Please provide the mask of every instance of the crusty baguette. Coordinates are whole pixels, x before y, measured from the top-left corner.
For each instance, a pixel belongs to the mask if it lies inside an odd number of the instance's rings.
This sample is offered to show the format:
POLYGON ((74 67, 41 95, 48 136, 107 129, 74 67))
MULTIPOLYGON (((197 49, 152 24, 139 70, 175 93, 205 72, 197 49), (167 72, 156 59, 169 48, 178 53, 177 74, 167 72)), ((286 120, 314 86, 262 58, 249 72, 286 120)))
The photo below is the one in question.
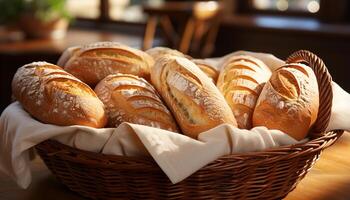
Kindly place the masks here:
POLYGON ((218 70, 214 67, 207 61, 202 59, 192 59, 191 61, 193 62, 207 75, 213 82, 215 85, 217 82, 217 81, 219 74, 218 70))
POLYGON ((238 127, 244 129, 248 129, 252 128, 252 117, 256 102, 261 91, 264 83, 268 81, 271 75, 271 71, 263 62, 258 59, 251 56, 243 55, 229 57, 222 67, 218 80, 217 85, 219 89, 224 96, 226 100, 231 108, 238 123, 238 127))
POLYGON ((121 74, 113 74, 115 75, 110 75, 103 79, 95 88, 95 92, 105 105, 108 116, 109 126, 115 127, 123 122, 127 122, 155 127, 179 133, 176 122, 172 115, 162 101, 153 86, 143 79, 133 75, 121 74))
POLYGON ((202 132, 210 129, 222 123, 227 123, 235 126, 237 125, 234 117, 230 109, 225 100, 216 87, 208 77, 192 62, 186 58, 174 56, 165 56, 157 60, 151 71, 151 79, 153 84, 161 95, 168 106, 173 113, 184 134, 197 139, 198 134, 202 132))
POLYGON ((55 65, 44 62, 33 62, 18 69, 12 82, 12 90, 15 97, 21 104, 25 110, 29 112, 35 118, 45 123, 65 126, 72 125, 82 125, 99 128, 104 127, 107 122, 107 118, 105 112, 103 103, 99 100, 97 96, 91 88, 59 67, 55 65))
POLYGON ((264 126, 270 129, 278 129, 288 134, 295 139, 300 140, 306 137, 309 130, 317 118, 319 103, 319 94, 317 80, 313 71, 306 65, 292 63, 294 64, 288 64, 280 68, 274 72, 270 80, 265 85, 258 100, 253 116, 253 126, 264 126))
POLYGON ((64 69, 89 85, 94 86, 101 80, 109 74, 122 73, 135 75, 149 79, 150 68, 154 62, 152 58, 144 52, 115 42, 100 42, 83 46, 77 51, 73 53, 73 54, 64 65, 64 69))

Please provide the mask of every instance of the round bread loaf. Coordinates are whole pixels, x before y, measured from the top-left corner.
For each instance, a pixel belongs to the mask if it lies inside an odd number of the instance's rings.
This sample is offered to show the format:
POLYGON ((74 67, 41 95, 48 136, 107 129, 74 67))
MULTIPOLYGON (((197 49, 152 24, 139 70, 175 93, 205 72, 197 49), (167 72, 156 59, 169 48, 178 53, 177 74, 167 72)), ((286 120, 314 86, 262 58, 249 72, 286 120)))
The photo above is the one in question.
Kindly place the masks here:
MULTIPOLYGON (((120 73, 131 74, 149 79, 150 68, 154 62, 152 58, 144 52, 115 42, 100 42, 83 46, 75 52, 67 54, 72 56, 64 63, 64 69, 84 82, 91 86, 95 86, 98 82, 110 74, 120 73)), ((65 59, 63 56, 62 63, 65 59)), ((67 51, 73 51, 68 49, 67 51)))
POLYGON ((227 59, 227 60, 223 65, 218 79, 217 86, 225 98, 231 108, 238 123, 238 127, 244 129, 248 129, 252 128, 252 117, 256 102, 259 96, 264 84, 268 81, 271 75, 270 69, 260 60, 251 56, 243 55, 239 55, 237 56, 233 56, 227 59))
POLYGON ((186 58, 174 56, 164 56, 156 61, 156 63, 151 71, 151 79, 153 84, 161 95, 168 106, 171 110, 183 132, 185 134, 193 138, 197 138, 198 134, 215 127, 220 124, 227 123, 235 126, 237 125, 234 117, 230 109, 225 100, 211 80, 192 62, 186 58))
POLYGON ((194 59, 190 61, 194 62, 209 78, 210 78, 214 84, 216 84, 219 74, 219 73, 216 68, 207 61, 202 59, 194 59))
POLYGON ((123 122, 135 123, 163 129, 179 133, 176 122, 172 115, 163 103, 153 86, 143 79, 136 76, 123 74, 113 74, 115 75, 110 75, 103 79, 95 88, 95 92, 105 105, 109 120, 109 126, 116 127, 123 122))
POLYGON ((253 116, 253 126, 264 126, 270 129, 278 129, 288 134, 295 139, 300 140, 306 137, 309 130, 317 118, 319 103, 319 95, 317 79, 312 69, 305 65, 293 63, 294 64, 288 64, 276 70, 269 81, 265 85, 258 100, 253 116))
POLYGON ((33 62, 18 69, 12 82, 12 92, 16 99, 20 102, 24 109, 37 119, 45 123, 65 126, 72 125, 83 125, 98 128, 104 127, 108 121, 105 113, 104 106, 92 89, 87 85, 57 66, 44 62, 33 62))

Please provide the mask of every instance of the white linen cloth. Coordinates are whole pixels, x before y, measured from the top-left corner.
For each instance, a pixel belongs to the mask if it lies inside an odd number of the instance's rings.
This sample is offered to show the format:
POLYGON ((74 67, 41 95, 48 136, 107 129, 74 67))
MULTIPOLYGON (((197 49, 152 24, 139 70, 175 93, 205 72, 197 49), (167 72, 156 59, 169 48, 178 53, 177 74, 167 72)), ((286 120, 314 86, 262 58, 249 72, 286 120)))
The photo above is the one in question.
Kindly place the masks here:
MULTIPOLYGON (((297 143, 297 141, 278 130, 269 130, 264 127, 256 127, 250 130, 239 129, 227 124, 223 124, 200 134, 197 141, 188 137, 180 134, 145 126, 127 123, 122 124, 116 128, 97 129, 83 126, 59 126, 42 123, 32 118, 28 113, 24 111, 19 103, 15 102, 5 109, 0 118, 0 170, 12 177, 20 187, 27 188, 31 181, 31 174, 29 166, 29 149, 48 139, 53 139, 73 147, 84 150, 112 155, 118 155, 135 156, 140 155, 151 156, 174 184, 181 181, 209 163, 224 155, 242 152, 257 151, 297 143)), ((350 130, 350 104, 349 106, 350 95, 340 88, 337 84, 333 82, 333 91, 334 95, 331 122, 327 130, 339 129, 350 130)), ((245 52, 235 52, 242 54, 252 54, 264 60, 274 70, 284 62, 268 54, 264 54, 245 52)), ((211 61, 219 63, 221 59, 214 59, 211 61)))

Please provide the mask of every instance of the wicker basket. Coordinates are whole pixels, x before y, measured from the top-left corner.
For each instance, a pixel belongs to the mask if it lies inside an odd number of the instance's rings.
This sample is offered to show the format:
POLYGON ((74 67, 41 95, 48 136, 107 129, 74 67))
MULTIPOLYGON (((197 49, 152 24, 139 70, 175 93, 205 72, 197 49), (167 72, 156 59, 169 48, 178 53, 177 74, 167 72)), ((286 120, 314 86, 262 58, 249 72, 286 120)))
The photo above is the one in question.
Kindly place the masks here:
POLYGON ((230 155, 224 156, 209 164, 181 182, 173 185, 151 157, 138 157, 112 156, 79 150, 51 140, 46 141, 36 146, 37 151, 49 168, 63 184, 82 195, 94 199, 216 199, 281 199, 294 189, 298 183, 305 175, 319 157, 323 149, 333 144, 341 136, 342 131, 323 132, 328 124, 330 116, 332 99, 331 78, 321 59, 307 51, 299 51, 288 57, 287 62, 306 62, 314 71, 318 79, 320 92, 320 105, 318 118, 310 135, 311 141, 302 144, 287 146, 264 151, 230 155))

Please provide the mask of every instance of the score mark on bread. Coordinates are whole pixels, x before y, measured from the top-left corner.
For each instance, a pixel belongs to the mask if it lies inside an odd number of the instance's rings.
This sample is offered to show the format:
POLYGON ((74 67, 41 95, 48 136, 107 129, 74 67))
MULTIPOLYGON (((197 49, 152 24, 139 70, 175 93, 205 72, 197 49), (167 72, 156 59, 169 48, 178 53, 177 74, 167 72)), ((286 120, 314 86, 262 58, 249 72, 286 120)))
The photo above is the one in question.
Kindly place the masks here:
POLYGON ((123 122, 127 122, 155 127, 175 132, 179 132, 175 121, 171 114, 158 95, 153 86, 143 79, 136 76, 124 74, 115 74, 108 76, 104 79, 96 86, 95 91, 104 104, 105 104, 109 119, 109 126, 115 127, 123 122))
POLYGON ((219 89, 224 96, 236 118, 239 128, 249 129, 252 128, 252 117, 256 102, 261 91, 264 83, 267 82, 271 75, 270 69, 260 60, 251 56, 243 55, 229 57, 223 65, 222 70, 219 75, 217 85, 219 89))
POLYGON ((192 62, 186 58, 168 55, 157 60, 155 65, 151 71, 151 78, 152 82, 167 104, 174 114, 175 117, 184 134, 197 139, 198 134, 223 123, 236 124, 234 117, 223 97, 209 78, 192 62))
POLYGON ((84 125, 98 128, 102 127, 106 124, 107 120, 103 106, 103 104, 91 88, 59 67, 45 62, 33 62, 18 69, 12 82, 12 90, 15 97, 30 114, 44 123, 49 123, 59 125, 84 125))
POLYGON ((65 57, 71 56, 69 59, 65 58, 60 58, 61 63, 64 63, 64 69, 89 85, 94 86, 101 80, 110 74, 122 73, 135 75, 146 78, 149 78, 150 68, 154 63, 153 58, 144 52, 115 42, 99 42, 97 43, 90 44, 71 50, 67 49, 72 53, 67 52, 65 57), (64 60, 68 60, 65 63, 64 60))
POLYGON ((219 73, 215 67, 213 67, 213 65, 207 61, 202 59, 194 59, 190 61, 194 62, 209 78, 211 78, 214 84, 216 84, 219 74, 219 73))
POLYGON ((253 122, 254 126, 264 126, 270 129, 278 129, 288 134, 295 139, 300 140, 306 137, 310 128, 316 120, 318 111, 319 101, 319 96, 317 80, 315 75, 311 68, 305 65, 297 63, 292 63, 281 67, 274 72, 270 80, 265 85, 257 102, 253 117, 253 122))

